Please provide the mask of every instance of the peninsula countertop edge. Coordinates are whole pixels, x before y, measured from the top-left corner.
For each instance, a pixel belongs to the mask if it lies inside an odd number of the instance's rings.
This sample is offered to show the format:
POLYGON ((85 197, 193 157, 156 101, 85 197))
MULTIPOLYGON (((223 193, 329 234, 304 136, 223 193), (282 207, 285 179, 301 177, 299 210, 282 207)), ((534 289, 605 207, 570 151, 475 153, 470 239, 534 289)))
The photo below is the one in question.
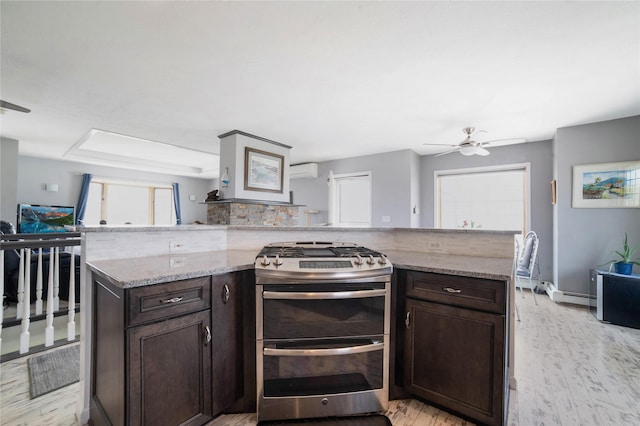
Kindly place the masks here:
MULTIPOLYGON (((88 268, 123 289, 139 287, 211 275, 216 275, 252 269, 259 250, 221 250, 193 253, 180 253, 125 259, 98 260, 87 262, 88 268)), ((504 281, 510 280, 512 271, 512 259, 471 256, 435 254, 421 252, 394 250, 381 250, 389 259, 395 268, 401 269, 504 281)))

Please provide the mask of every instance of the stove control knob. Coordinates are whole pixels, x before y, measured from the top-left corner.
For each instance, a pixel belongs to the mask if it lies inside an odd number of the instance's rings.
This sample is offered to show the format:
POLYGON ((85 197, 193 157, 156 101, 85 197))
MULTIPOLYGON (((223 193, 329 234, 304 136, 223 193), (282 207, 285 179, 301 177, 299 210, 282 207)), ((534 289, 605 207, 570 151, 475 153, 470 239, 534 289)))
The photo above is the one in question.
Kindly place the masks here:
POLYGON ((283 264, 283 262, 279 257, 279 255, 276 255, 275 260, 274 258, 273 263, 275 266, 279 266, 283 264))
POLYGON ((369 259, 367 261, 368 264, 371 265, 375 265, 376 263, 376 261, 372 255, 369 255, 369 259))
POLYGON ((266 255, 265 254, 261 262, 261 265, 266 267, 267 266, 271 263, 270 262, 266 255))
POLYGON ((362 265, 364 262, 362 258, 359 254, 356 254, 356 258, 354 262, 357 265, 362 265))
POLYGON ((381 255, 379 260, 379 264, 384 265, 386 265, 388 261, 387 257, 385 255, 381 255))

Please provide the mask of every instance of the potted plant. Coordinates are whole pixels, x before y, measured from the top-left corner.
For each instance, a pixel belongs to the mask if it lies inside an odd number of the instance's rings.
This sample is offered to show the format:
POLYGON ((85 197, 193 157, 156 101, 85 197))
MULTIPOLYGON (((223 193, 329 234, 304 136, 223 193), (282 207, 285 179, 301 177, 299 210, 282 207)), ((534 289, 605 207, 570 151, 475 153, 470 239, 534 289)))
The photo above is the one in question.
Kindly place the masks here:
POLYGON ((640 247, 640 245, 631 248, 628 243, 627 235, 625 232, 625 237, 622 251, 614 251, 610 252, 616 254, 621 258, 618 260, 611 260, 599 266, 605 265, 609 263, 613 263, 615 272, 621 274, 627 275, 631 275, 634 263, 635 264, 640 266, 640 262, 635 261, 640 259, 640 257, 633 258, 634 254, 640 247))

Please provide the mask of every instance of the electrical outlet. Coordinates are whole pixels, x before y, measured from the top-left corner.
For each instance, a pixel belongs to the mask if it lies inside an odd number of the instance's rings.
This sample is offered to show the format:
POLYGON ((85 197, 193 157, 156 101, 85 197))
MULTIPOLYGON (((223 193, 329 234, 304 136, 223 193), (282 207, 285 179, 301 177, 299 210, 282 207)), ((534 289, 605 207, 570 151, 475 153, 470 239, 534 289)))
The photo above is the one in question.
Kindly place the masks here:
POLYGON ((381 220, 383 224, 384 223, 390 223, 391 221, 391 217, 389 216, 382 216, 381 220))
POLYGON ((429 241, 428 244, 428 248, 433 249, 439 249, 440 247, 440 243, 435 241, 429 241))
POLYGON ((185 258, 183 257, 171 257, 170 260, 170 268, 174 268, 181 267, 185 265, 185 258))
POLYGON ((174 241, 170 242, 170 252, 172 252, 183 251, 185 248, 184 243, 177 241, 174 241))

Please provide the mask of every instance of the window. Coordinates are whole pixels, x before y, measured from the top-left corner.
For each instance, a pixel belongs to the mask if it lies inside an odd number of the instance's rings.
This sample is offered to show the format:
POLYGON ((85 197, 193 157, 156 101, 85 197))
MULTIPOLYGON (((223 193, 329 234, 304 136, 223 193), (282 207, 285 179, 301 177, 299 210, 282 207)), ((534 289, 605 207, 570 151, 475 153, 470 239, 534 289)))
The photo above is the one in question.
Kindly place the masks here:
POLYGON ((523 232, 528 229, 529 217, 528 209, 529 203, 529 163, 503 166, 445 171, 435 171, 436 213, 436 226, 440 228, 475 228, 491 230, 519 230, 523 232))
POLYGON ((138 225, 172 225, 176 223, 176 219, 173 201, 173 190, 171 186, 128 182, 116 182, 94 178, 90 185, 84 223, 88 225, 98 225, 102 220, 111 225, 133 224, 138 225))

